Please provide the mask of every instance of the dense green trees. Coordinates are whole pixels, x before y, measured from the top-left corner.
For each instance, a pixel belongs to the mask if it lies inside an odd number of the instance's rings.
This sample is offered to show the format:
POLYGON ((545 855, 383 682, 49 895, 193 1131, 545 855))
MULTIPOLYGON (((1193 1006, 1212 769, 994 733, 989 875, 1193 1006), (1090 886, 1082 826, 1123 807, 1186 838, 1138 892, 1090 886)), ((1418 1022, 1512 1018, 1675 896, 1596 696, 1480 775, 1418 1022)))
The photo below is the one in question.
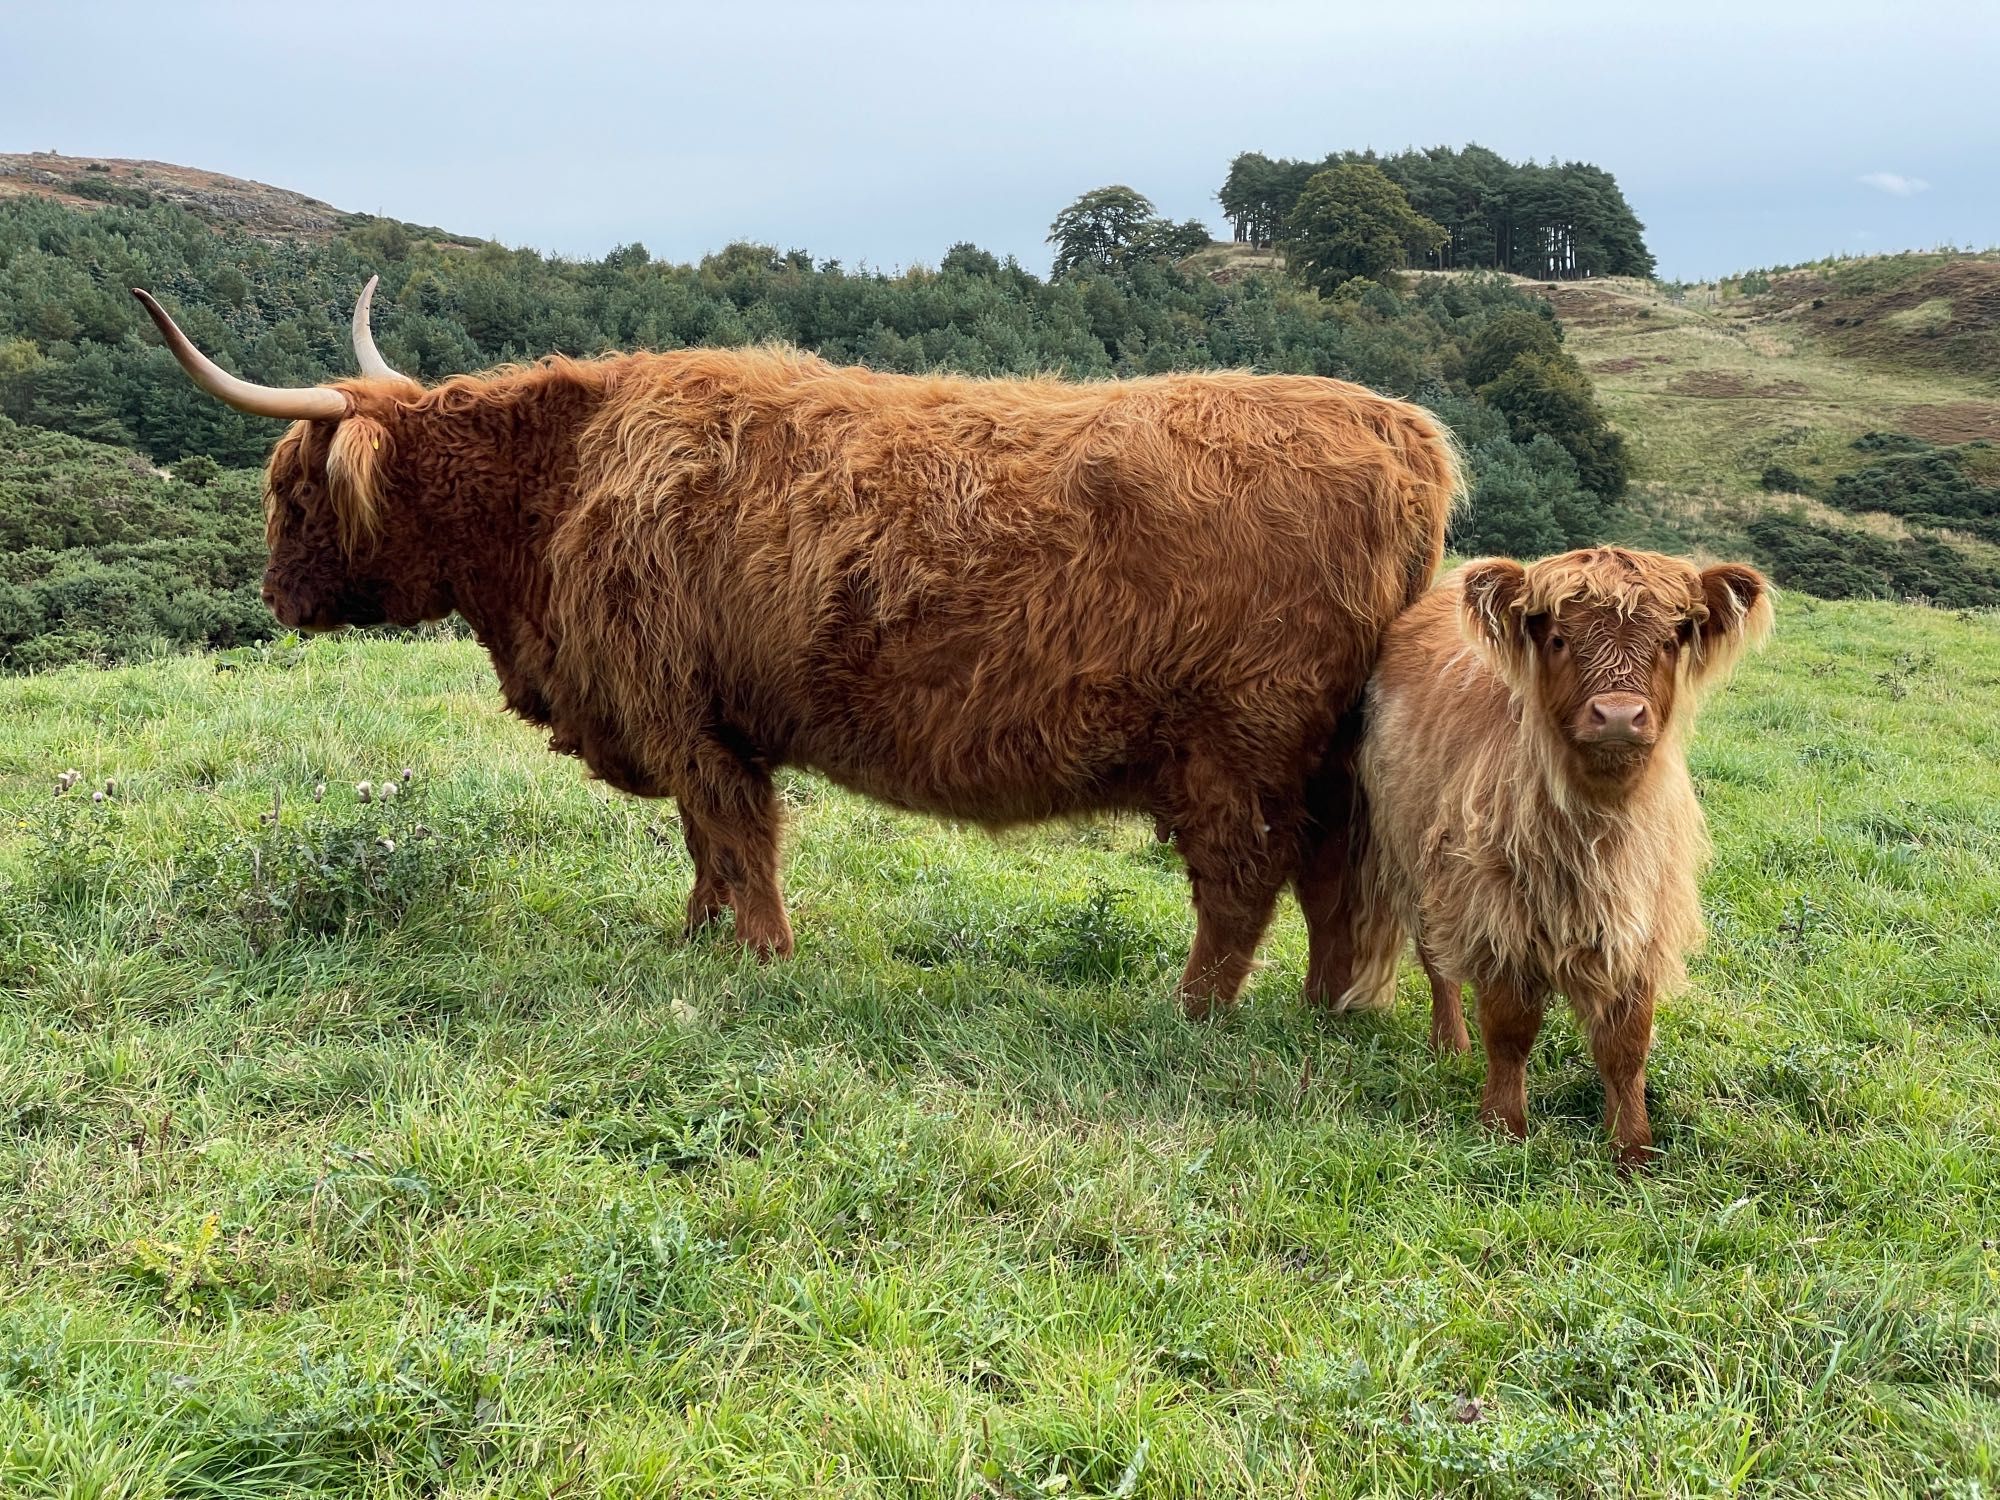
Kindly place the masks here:
POLYGON ((1547 439, 1568 453, 1583 486, 1605 501, 1617 500, 1627 488, 1629 464, 1622 438, 1611 429, 1586 372, 1562 347, 1562 332, 1545 303, 1537 301, 1490 318, 1469 343, 1464 372, 1466 381, 1487 405, 1504 416, 1514 441, 1526 445, 1547 439))
POLYGON ((1126 186, 1115 185, 1086 192, 1062 211, 1051 225, 1046 241, 1056 247, 1051 274, 1058 279, 1084 268, 1113 274, 1134 261, 1149 259, 1177 260, 1210 243, 1208 228, 1197 219, 1175 224, 1158 215, 1150 199, 1126 186))
MULTIPOLYGON (((1344 376, 1405 396, 1444 387, 1464 363, 1464 348, 1490 317, 1531 304, 1500 284, 1450 283, 1329 303, 1278 278, 1254 276, 1224 286, 1178 271, 1165 254, 1122 253, 1045 281, 972 245, 954 245, 939 267, 893 276, 816 264, 802 252, 735 244, 693 266, 664 263, 631 246, 595 262, 560 261, 492 245, 471 248, 414 237, 393 265, 374 261, 352 234, 321 244, 270 245, 213 227, 170 205, 84 214, 42 200, 0 203, 0 416, 146 452, 163 464, 200 452, 231 468, 260 464, 272 437, 267 423, 233 413, 194 391, 157 341, 126 288, 152 286, 214 357, 251 380, 308 383, 353 372, 344 322, 362 280, 380 270, 376 338, 390 362, 425 379, 542 354, 787 339, 836 359, 900 371, 945 367, 983 375, 1053 370, 1085 377, 1228 365, 1344 376)), ((1157 243, 1175 227, 1141 215, 1123 220, 1137 247, 1157 243)))
POLYGON ((206 457, 188 460, 197 483, 165 473, 127 452, 0 420, 0 667, 17 670, 75 660, 118 660, 177 645, 229 646, 265 637, 275 628, 256 587, 264 559, 260 486, 255 472, 222 472, 206 457))
POLYGON ((1627 485, 1629 464, 1622 438, 1609 427, 1588 377, 1568 355, 1528 353, 1514 360, 1503 373, 1479 390, 1482 399, 1506 416, 1515 440, 1526 444, 1544 436, 1568 451, 1586 488, 1608 500, 1622 496, 1627 485))
POLYGON ((1329 296, 1352 279, 1361 278, 1396 286, 1395 272, 1412 260, 1431 254, 1448 235, 1442 226, 1414 211, 1403 191, 1371 163, 1345 162, 1313 176, 1287 217, 1287 237, 1283 244, 1288 270, 1303 283, 1329 296))
POLYGON ((1488 321, 1470 343, 1465 370, 1466 382, 1477 390, 1499 378, 1515 361, 1526 355, 1555 356, 1562 350, 1562 331, 1545 303, 1533 307, 1507 311, 1488 321))
POLYGON ((1441 147, 1380 156, 1371 151, 1334 153, 1320 161, 1274 160, 1254 151, 1236 156, 1217 196, 1239 239, 1271 244, 1291 236, 1287 222, 1316 173, 1346 163, 1374 164, 1405 193, 1414 210, 1442 226, 1445 233, 1424 262, 1438 269, 1469 268, 1502 269, 1537 278, 1601 275, 1650 275, 1654 265, 1641 226, 1611 174, 1589 163, 1515 164, 1482 147, 1469 145, 1461 150, 1441 147))
POLYGON ((1084 267, 1105 271, 1114 270, 1141 240, 1157 217, 1153 203, 1143 195, 1126 186, 1116 185, 1089 191, 1060 212, 1052 224, 1046 240, 1056 247, 1052 271, 1057 278, 1084 267))

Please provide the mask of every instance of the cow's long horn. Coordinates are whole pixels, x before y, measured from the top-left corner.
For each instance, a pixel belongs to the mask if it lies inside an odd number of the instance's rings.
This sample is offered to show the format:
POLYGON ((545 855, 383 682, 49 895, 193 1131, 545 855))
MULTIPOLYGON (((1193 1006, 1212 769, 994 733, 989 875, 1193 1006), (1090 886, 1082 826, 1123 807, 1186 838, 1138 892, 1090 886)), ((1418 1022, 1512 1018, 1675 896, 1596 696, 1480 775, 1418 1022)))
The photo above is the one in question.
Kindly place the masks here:
POLYGON ((155 299, 145 290, 134 289, 134 294, 148 312, 178 362, 197 385, 235 409, 251 414, 289 420, 340 420, 349 414, 349 400, 342 392, 325 387, 277 388, 252 384, 224 371, 194 346, 155 299))
POLYGON ((352 318, 352 343, 360 372, 366 377, 403 380, 407 378, 386 363, 373 341, 370 323, 370 313, 373 294, 379 280, 379 276, 371 276, 359 296, 352 318))

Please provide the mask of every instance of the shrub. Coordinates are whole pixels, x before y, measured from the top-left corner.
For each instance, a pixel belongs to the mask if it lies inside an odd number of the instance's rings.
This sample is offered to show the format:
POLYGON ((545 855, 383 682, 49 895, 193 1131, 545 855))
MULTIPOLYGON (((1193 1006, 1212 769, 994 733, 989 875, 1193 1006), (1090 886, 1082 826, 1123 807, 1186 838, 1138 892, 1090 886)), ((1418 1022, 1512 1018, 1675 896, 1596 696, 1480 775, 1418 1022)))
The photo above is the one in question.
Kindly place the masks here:
POLYGON ((1813 493, 1811 482, 1808 478, 1783 465, 1774 463, 1765 467, 1760 476, 1760 486, 1764 491, 1778 493, 1809 494, 1813 493))
POLYGON ((219 478, 222 472, 221 467, 210 457, 198 454, 180 460, 170 466, 170 472, 177 481, 198 488, 204 488, 219 478))
POLYGON ((1520 309, 1504 311, 1487 323, 1474 338, 1469 349, 1465 373, 1466 381, 1476 389, 1486 386, 1507 371, 1515 361, 1527 355, 1555 356, 1561 351, 1562 332, 1542 303, 1542 310, 1520 309))
POLYGON ((2000 581, 1944 542, 1919 536, 1896 541, 1859 531, 1836 530, 1794 515, 1773 512, 1753 519, 1746 528, 1759 561, 1779 585, 1828 598, 1924 598, 1947 608, 1986 608, 2000 606, 2000 581))
POLYGON ((1481 397, 1506 416, 1515 442, 1528 443, 1538 436, 1548 436, 1572 455, 1582 484, 1606 500, 1621 495, 1627 486, 1629 463, 1621 437, 1611 431, 1586 374, 1568 355, 1527 354, 1515 360, 1501 375, 1481 389, 1481 397))

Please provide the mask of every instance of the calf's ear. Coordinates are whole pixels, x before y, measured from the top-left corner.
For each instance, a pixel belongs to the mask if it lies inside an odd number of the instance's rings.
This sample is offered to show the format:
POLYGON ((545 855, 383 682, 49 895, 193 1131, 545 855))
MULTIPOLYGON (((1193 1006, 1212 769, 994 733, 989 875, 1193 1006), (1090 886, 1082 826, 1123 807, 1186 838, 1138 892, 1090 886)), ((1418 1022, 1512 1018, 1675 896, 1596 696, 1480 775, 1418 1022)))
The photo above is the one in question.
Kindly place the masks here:
POLYGON ((1727 563, 1707 567, 1699 577, 1708 614, 1702 628, 1704 636, 1713 641, 1738 634, 1753 643, 1769 632, 1772 616, 1769 587, 1760 572, 1746 564, 1727 563))
POLYGON ((1707 614, 1701 625, 1702 675, 1725 672, 1744 648, 1763 643, 1773 625, 1772 591, 1760 571, 1743 563, 1727 563, 1711 566, 1700 573, 1700 583, 1707 614))
POLYGON ((1506 652, 1515 649, 1524 639, 1524 624, 1520 607, 1526 587, 1525 568, 1508 559, 1490 559, 1467 564, 1462 573, 1462 617, 1468 634, 1506 652))

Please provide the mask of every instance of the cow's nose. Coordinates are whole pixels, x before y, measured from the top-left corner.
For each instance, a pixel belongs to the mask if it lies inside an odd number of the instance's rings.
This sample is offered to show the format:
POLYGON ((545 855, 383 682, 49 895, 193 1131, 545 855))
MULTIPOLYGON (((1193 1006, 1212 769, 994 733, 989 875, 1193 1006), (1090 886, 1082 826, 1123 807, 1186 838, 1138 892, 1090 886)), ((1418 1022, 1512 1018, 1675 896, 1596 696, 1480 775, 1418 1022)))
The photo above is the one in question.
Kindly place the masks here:
POLYGON ((1649 737, 1651 725, 1647 705, 1641 697, 1629 694, 1612 694, 1594 698, 1590 701, 1588 720, 1592 738, 1600 742, 1637 742, 1649 737))

